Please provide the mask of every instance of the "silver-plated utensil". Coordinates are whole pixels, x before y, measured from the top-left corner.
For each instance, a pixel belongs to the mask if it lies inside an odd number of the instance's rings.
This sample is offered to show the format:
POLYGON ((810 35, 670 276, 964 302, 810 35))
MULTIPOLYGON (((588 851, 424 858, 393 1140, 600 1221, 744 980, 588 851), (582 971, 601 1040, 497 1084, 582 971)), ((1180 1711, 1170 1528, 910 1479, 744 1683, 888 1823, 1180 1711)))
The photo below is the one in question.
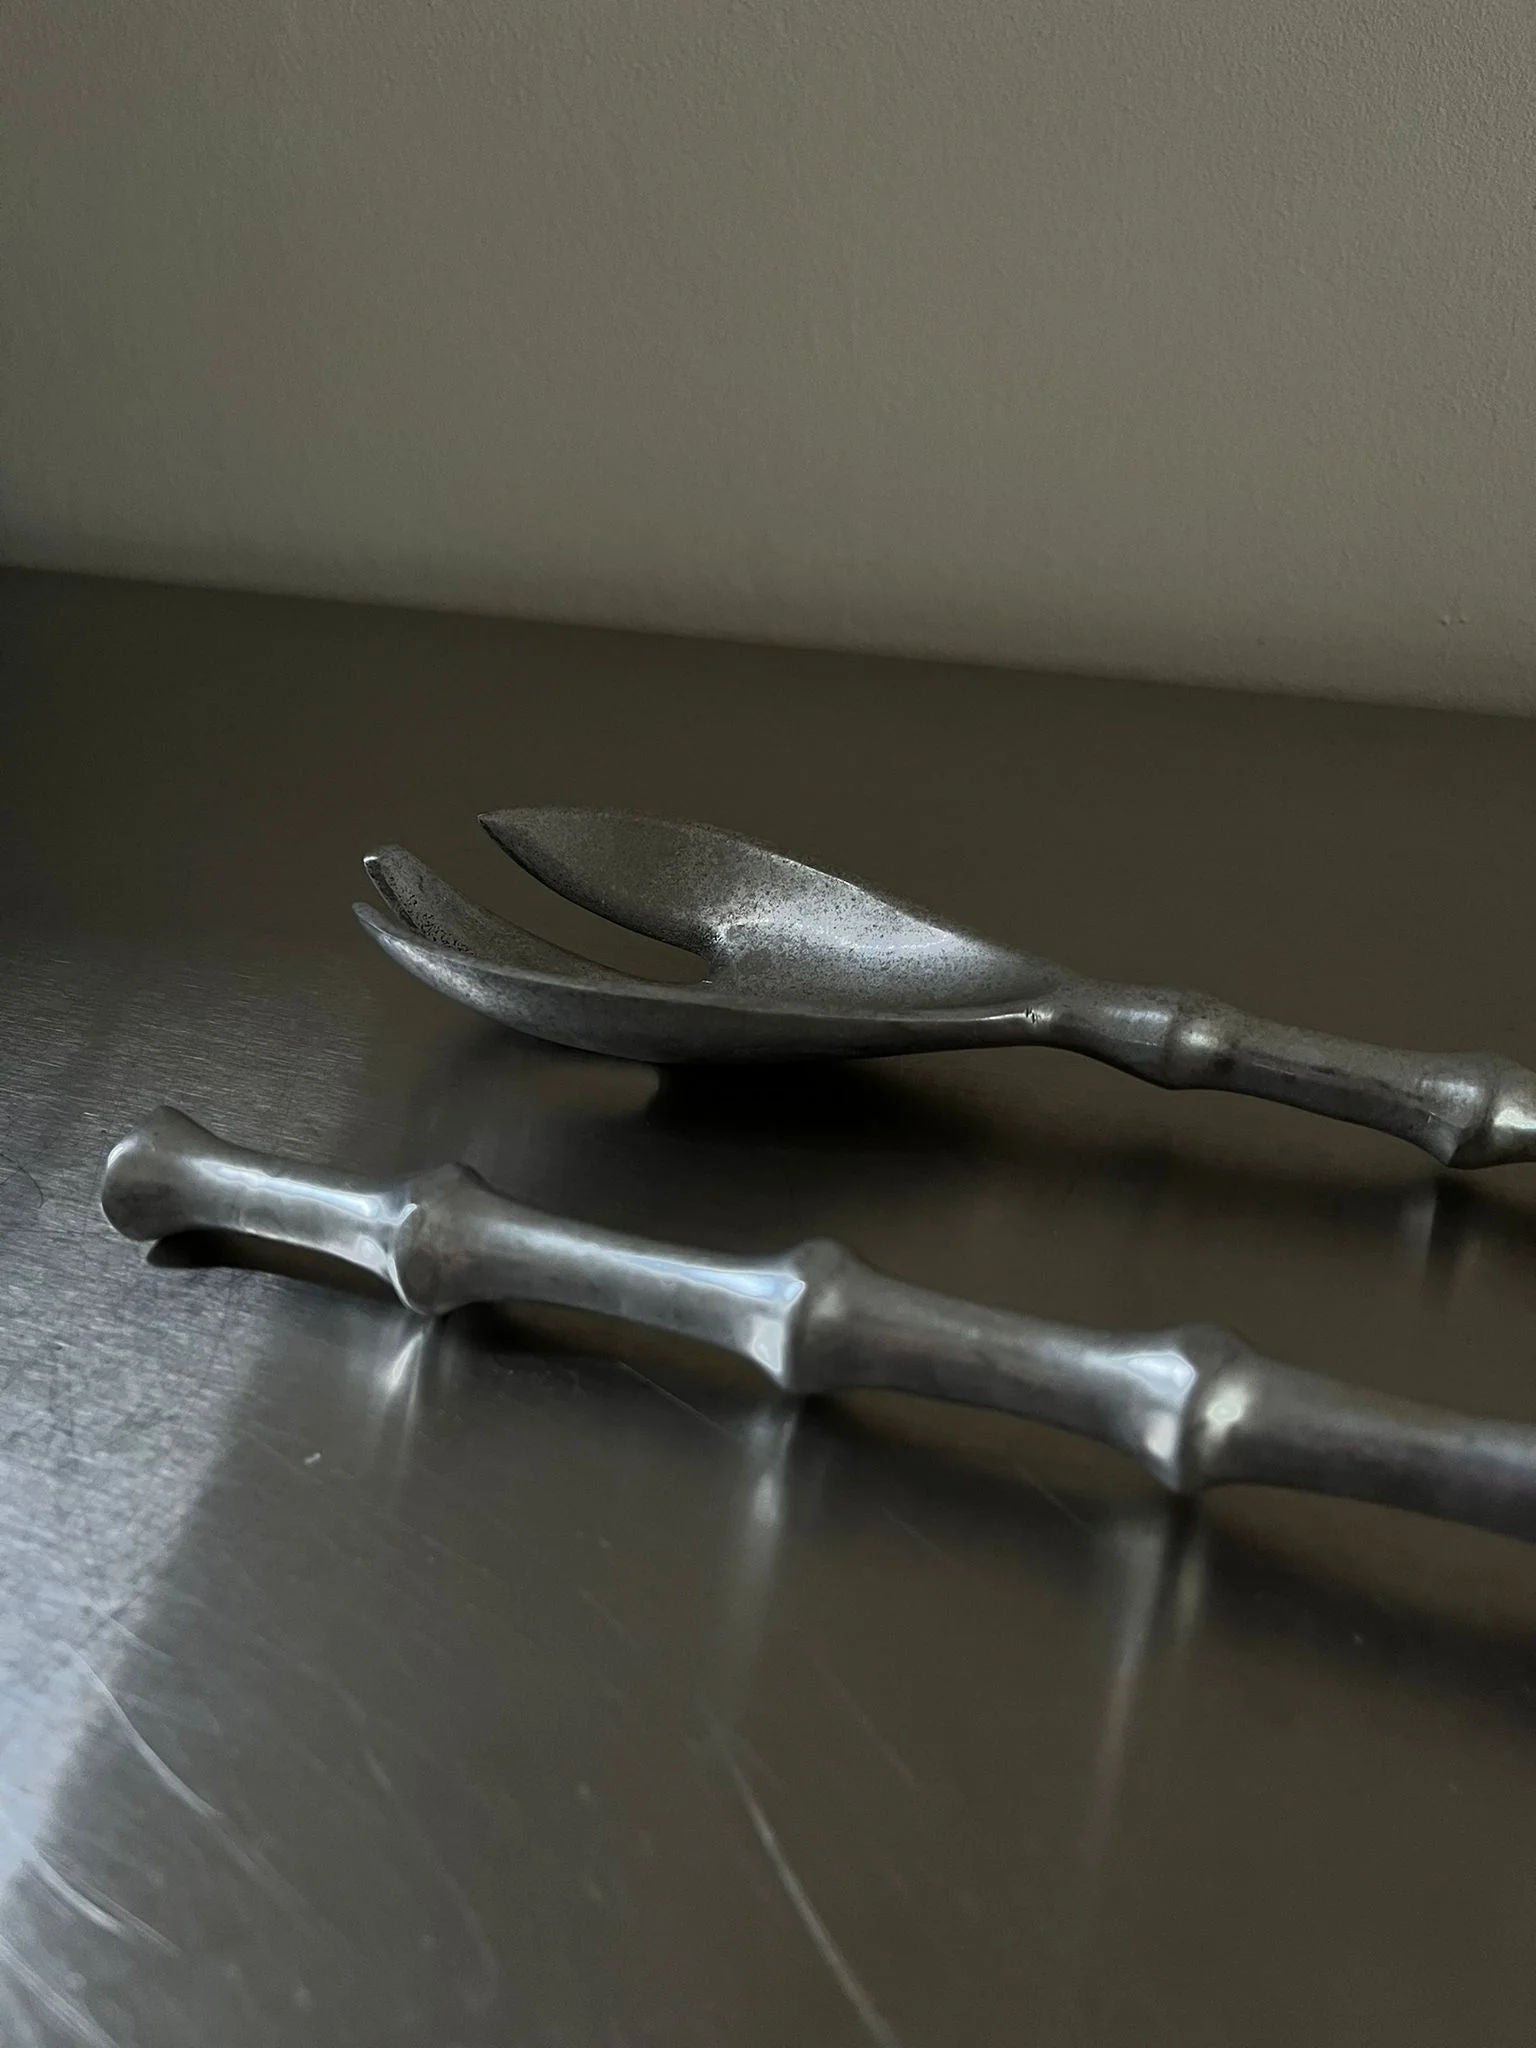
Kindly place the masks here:
POLYGON ((702 956, 703 978, 683 984, 635 978, 568 952, 468 902, 401 847, 371 853, 364 864, 391 917, 359 903, 357 917, 390 955, 429 985, 520 1031, 594 1052, 656 1062, 777 1060, 876 1055, 1007 1043, 1071 1048, 1165 1087, 1214 1089, 1259 1096, 1391 1133, 1458 1168, 1536 1160, 1536 1074, 1493 1054, 1439 1056, 1392 1050, 1256 1019, 1204 995, 1095 981, 973 935, 859 883, 709 827, 592 810, 524 807, 481 818, 492 838, 542 882, 613 921, 702 956))
POLYGON ((1405 1508, 1526 1538, 1536 1536, 1536 1427, 1478 1419, 1350 1388, 1324 1376, 1271 1363, 1222 1330, 1190 1325, 1140 1336, 1091 1331, 967 1304, 878 1275, 827 1240, 756 1260, 643 1240, 530 1209, 496 1195, 472 1170, 451 1165, 391 1186, 259 1154, 222 1141, 179 1112, 163 1108, 110 1152, 101 1199, 112 1226, 133 1239, 154 1239, 197 1227, 234 1230, 336 1256, 387 1280, 408 1307, 434 1315, 470 1302, 511 1298, 597 1311, 714 1344, 749 1361, 791 1395, 876 1387, 998 1409, 1076 1432, 1130 1453, 1165 1487, 1181 1495, 1239 1481, 1297 1488, 1405 1508))

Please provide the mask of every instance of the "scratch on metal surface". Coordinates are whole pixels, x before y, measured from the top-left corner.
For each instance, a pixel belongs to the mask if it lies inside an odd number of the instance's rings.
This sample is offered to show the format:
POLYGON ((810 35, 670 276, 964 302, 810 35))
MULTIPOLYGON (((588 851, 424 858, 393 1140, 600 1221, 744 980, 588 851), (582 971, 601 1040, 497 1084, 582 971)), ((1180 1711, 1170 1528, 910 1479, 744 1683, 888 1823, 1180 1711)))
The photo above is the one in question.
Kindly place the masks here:
POLYGON ((419 1833, 419 1839, 445 1890, 457 1905, 464 1925, 480 1958, 481 1982, 472 1992, 465 1991, 464 2001, 469 2010, 477 2013, 490 2010, 501 1982, 501 1963, 499 1954, 487 1934, 482 1916, 465 1888, 454 1875, 445 1856, 423 1831, 419 1833))
POLYGON ((364 1742, 362 1749, 365 1766, 377 1787, 388 1796, 392 1798, 396 1796, 394 1782, 371 1746, 364 1742))
POLYGON ((1018 1470, 1027 1483, 1076 1527, 1086 1533, 1092 1533, 1090 1523, 1041 1480, 1030 1467, 1021 1460, 1018 1464, 1018 1470))
POLYGON ((180 1777, 140 1732, 109 1686, 83 1656, 78 1661, 83 1672, 108 1707, 114 1719, 131 1746, 160 1781, 175 1797, 204 1819, 220 1823, 224 1816, 180 1777))
POLYGON ((714 1432, 734 1441, 732 1432, 705 1412, 622 1357, 615 1355, 613 1362, 631 1376, 714 1432))
POLYGON ((21 1991, 0 1966, 0 2036, 7 2044, 7 2048, 44 2048, 33 2011, 24 2004, 21 1991))
POLYGON ((18 1953, 10 1941, 0 1935, 0 1965, 36 2002, 50 2017, 69 2030, 70 2038, 86 2044, 86 2048, 120 2048, 120 2044, 99 2025, 92 2016, 18 1953))
POLYGON ((370 1737, 366 1712, 354 1693, 337 1678, 333 1681, 336 1694, 357 1730, 359 1748, 366 1768, 377 1787, 392 1799, 396 1796, 394 1782, 377 1754, 370 1737))
POLYGON ((882 1507, 881 1511, 885 1518, 914 1541, 947 1563, 953 1563, 953 1559, 943 1544, 887 1507, 882 1507))
POLYGON ((28 1220, 41 1209, 47 1198, 42 1184, 32 1172, 7 1152, 0 1150, 0 1229, 11 1227, 28 1220), (24 1192, 18 1196, 17 1190, 18 1182, 24 1192))
POLYGON ((812 1652, 812 1661, 835 1691, 841 1696, 854 1718, 865 1728, 872 1743, 908 1785, 917 1790, 918 1780, 900 1753, 888 1739, 842 1677, 818 1655, 812 1652))
POLYGON ((187 1784, 142 1735, 108 1685, 81 1654, 75 1653, 76 1661, 103 1700, 129 1744, 158 1779, 188 1809, 212 1825, 228 1854, 244 1873, 291 1910, 302 1915, 309 1911, 302 1894, 259 1852, 240 1839, 225 1814, 187 1784))
POLYGON ((578 1587, 577 1596, 584 1604, 597 1613, 614 1634, 631 1649, 638 1649, 639 1645, 635 1636, 609 1607, 596 1594, 586 1587, 578 1587))
MULTIPOLYGON (((113 1630, 140 1653, 164 1663, 175 1663, 172 1653, 150 1642, 122 1619, 123 1612, 139 1598, 141 1573, 115 1607, 107 1609, 85 1595, 81 1596, 82 1605, 100 1628, 113 1630)), ((88 1642, 94 1639, 93 1631, 87 1638, 88 1642)))
POLYGON ((364 1760, 375 1783, 395 1801, 395 1825, 407 1831, 420 1854, 455 1907, 479 1961, 479 1982, 463 1992, 464 2004, 473 2012, 489 2011, 500 1987, 502 1968, 500 1955, 486 1930, 483 1918, 465 1887, 454 1874, 447 1859, 408 1802, 400 1801, 391 1778, 377 1757, 367 1736, 368 1718, 365 1709, 351 1689, 337 1681, 335 1693, 357 1729, 364 1760))
POLYGON ((885 2048, 901 2048, 897 2035, 881 2015, 807 1895, 768 1818, 734 1757, 727 1752, 725 1762, 759 1841, 785 1893, 812 1942, 862 2022, 870 2038, 885 2048))
POLYGON ((210 1808, 210 1815, 225 1849, 239 1868, 301 1924, 328 1924, 297 1888, 266 1857, 239 1838, 222 1814, 210 1808))
POLYGON ((101 1904, 69 1880, 1 1811, 0 1826, 20 1850, 25 1866, 33 1870, 48 1892, 89 1924, 122 1939, 143 1938, 169 1954, 178 1955, 182 1952, 168 1937, 127 1909, 115 1903, 101 1904))

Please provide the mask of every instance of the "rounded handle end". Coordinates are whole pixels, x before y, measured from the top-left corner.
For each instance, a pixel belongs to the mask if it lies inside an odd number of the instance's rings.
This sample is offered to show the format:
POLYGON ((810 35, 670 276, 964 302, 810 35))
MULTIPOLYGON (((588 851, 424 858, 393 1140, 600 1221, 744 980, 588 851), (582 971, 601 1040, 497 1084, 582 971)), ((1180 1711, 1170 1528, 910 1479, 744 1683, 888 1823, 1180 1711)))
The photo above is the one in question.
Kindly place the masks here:
POLYGON ((146 1242, 200 1227, 199 1170, 212 1157, 233 1156, 235 1151, 191 1118, 170 1107, 162 1107, 112 1147, 105 1164, 100 1191, 101 1208, 112 1227, 127 1238, 146 1242))

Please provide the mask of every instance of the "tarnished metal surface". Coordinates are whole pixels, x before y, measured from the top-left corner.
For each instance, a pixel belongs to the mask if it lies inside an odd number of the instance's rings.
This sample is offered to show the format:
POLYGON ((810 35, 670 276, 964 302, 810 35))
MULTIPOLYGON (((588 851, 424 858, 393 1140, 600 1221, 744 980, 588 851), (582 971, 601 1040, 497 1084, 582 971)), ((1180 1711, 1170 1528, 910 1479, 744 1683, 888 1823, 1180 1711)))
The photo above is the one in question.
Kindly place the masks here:
POLYGON ((1536 1073, 1495 1055, 1424 1056, 1268 1022, 1200 994, 1090 980, 1041 959, 994 944, 857 882, 710 826, 570 807, 506 809, 481 818, 490 835, 539 879, 618 924, 697 954, 703 972, 691 982, 645 980, 571 953, 467 901, 401 846, 373 852, 364 863, 392 917, 359 903, 357 917, 389 954, 422 980, 498 1021, 581 1050, 664 1062, 811 1059, 1020 1044, 1079 1051, 1162 1086, 1246 1093, 1383 1130, 1417 1145, 1444 1164, 1472 1167, 1536 1160, 1536 1073))
POLYGON ((404 1307, 433 1317, 475 1305, 522 1304, 592 1311, 722 1349, 763 1373, 779 1392, 798 1397, 884 1390, 984 1407, 1079 1434, 1131 1455, 1168 1491, 1188 1497, 1222 1484, 1279 1485, 1425 1513, 1528 1540, 1536 1537, 1536 1427, 1473 1417, 1352 1388, 1344 1381, 1268 1361, 1230 1333, 1194 1323, 1141 1334, 1092 1330, 962 1302, 872 1271, 830 1239, 809 1240, 777 1254, 731 1255, 611 1230, 508 1200, 471 1168, 451 1163, 392 1183, 235 1144, 167 1105, 113 1145, 102 1177, 101 1208, 118 1232, 141 1243, 212 1231, 322 1256, 389 1283, 404 1307))
MULTIPOLYGON (((718 817, 1096 972, 1165 977, 1380 1040, 1413 1017, 1424 1041, 1536 1055, 1536 967, 1508 924, 1536 866, 1536 723, 1000 676, 150 588, 15 577, 6 584, 0 1153, 0 2041, 124 2048, 419 2048, 419 2043, 984 2044, 1525 2048, 1536 1984, 1530 1842, 1536 1838, 1536 1555, 1525 1545, 1381 1510, 1254 1489, 1176 1510, 1114 1453, 993 1414, 871 1393, 786 1411, 718 1353, 573 1315, 464 1311, 425 1329, 386 1294, 239 1266, 218 1243, 141 1257, 111 1234, 94 1202, 105 1147, 162 1099, 277 1148, 390 1179, 458 1155, 521 1201, 732 1254, 819 1233, 924 1286, 1066 1321, 1153 1328, 1197 1312, 1281 1358, 1344 1364, 1362 1386, 1536 1423, 1536 1192, 1525 1169, 1454 1181, 1387 1139, 1255 1102, 1168 1096, 1081 1059, 948 1053, 854 1068, 661 1073, 512 1038, 401 976, 348 922, 357 851, 403 831, 439 870, 462 857, 464 820, 514 787, 530 799, 718 817)), ((655 956, 490 858, 482 894, 559 944, 649 975, 655 956)))

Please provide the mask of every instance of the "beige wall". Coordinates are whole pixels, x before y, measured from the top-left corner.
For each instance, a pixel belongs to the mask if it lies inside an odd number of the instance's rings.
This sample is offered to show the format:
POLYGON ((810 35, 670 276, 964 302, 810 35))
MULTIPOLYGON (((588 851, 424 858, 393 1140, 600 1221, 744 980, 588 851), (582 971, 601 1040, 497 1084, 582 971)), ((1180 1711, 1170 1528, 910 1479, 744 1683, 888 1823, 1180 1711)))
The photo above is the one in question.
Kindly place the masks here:
POLYGON ((1536 706, 1536 8, 1532 0, 268 0, 14 0, 7 12, 7 553, 22 561, 1053 665, 1536 706))

